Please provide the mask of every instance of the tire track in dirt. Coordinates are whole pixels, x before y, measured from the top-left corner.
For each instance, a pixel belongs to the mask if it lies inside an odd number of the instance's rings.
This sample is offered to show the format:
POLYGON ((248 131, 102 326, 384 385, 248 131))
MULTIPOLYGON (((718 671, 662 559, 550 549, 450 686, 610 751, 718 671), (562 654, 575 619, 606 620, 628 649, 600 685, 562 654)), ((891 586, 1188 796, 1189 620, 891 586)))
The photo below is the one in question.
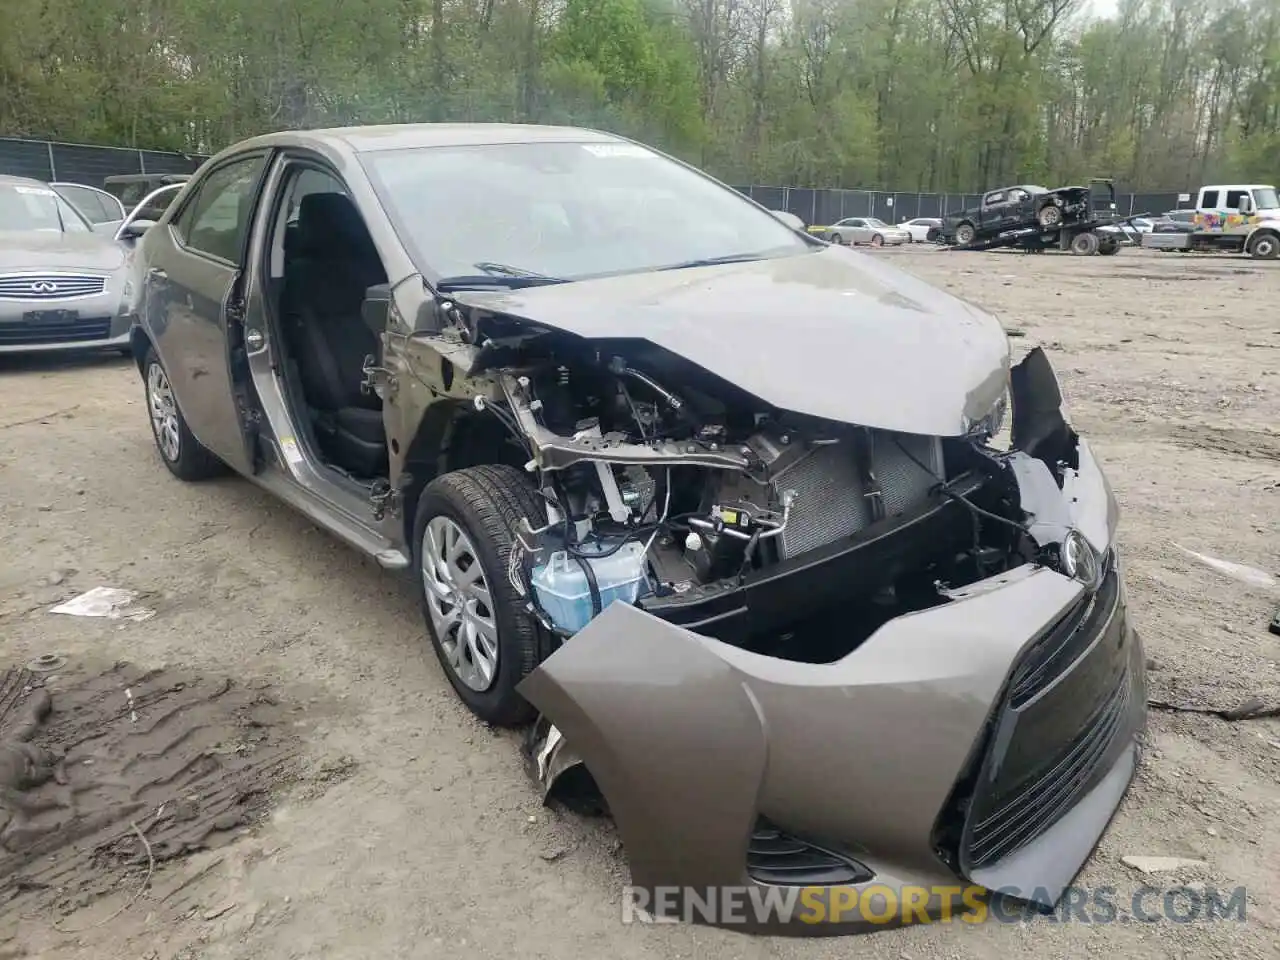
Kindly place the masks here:
POLYGON ((283 703, 268 687, 118 663, 104 670, 68 670, 46 679, 13 669, 0 676, 0 742, 11 739, 29 701, 43 689, 51 695, 52 710, 30 742, 60 758, 65 775, 22 791, 20 809, 12 810, 0 836, 0 905, 22 900, 23 912, 67 913, 141 879, 153 867, 193 852, 226 845, 266 813, 275 790, 297 778, 302 745, 293 722, 301 708, 283 703))

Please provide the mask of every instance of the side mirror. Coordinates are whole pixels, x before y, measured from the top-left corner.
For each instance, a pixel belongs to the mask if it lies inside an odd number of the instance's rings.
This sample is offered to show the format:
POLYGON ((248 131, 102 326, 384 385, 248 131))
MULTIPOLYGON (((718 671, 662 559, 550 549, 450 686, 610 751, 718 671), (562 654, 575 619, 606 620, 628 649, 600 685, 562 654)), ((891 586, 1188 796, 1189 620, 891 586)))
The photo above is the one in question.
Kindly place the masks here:
POLYGON ((121 225, 116 233, 116 240, 127 239, 136 240, 145 234, 147 230, 156 225, 156 221, 144 219, 137 219, 121 225))
POLYGON ((788 226, 795 230, 802 231, 805 229, 804 221, 798 216, 788 211, 778 210, 772 210, 771 212, 775 217, 788 226))
POLYGON ((362 318, 367 327, 377 336, 384 332, 388 323, 391 296, 390 285, 385 283, 371 286, 367 289, 361 310, 362 318))
POLYGON ((1241 214, 1251 214, 1254 209, 1252 198, 1247 195, 1241 197, 1238 209, 1241 214))

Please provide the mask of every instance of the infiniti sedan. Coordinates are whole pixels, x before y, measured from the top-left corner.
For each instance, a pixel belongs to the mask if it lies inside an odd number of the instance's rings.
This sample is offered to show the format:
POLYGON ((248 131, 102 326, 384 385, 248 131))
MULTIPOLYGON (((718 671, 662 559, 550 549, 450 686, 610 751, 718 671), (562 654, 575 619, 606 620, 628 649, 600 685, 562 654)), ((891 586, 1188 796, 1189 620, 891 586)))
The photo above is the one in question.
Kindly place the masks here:
POLYGON ((117 349, 128 353, 135 287, 131 275, 133 257, 130 243, 96 231, 83 215, 47 183, 25 178, 0 175, 0 353, 76 349, 117 349))

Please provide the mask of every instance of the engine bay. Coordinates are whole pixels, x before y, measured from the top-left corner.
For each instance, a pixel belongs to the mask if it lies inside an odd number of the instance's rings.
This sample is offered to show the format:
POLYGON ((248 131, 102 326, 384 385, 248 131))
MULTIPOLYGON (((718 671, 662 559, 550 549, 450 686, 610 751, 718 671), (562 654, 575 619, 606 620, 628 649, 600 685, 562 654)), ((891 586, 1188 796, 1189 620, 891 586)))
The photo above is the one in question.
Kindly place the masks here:
POLYGON ((695 631, 763 652, 805 660, 841 657, 888 618, 949 601, 946 592, 1044 557, 1044 548, 1029 536, 1013 470, 988 443, 999 422, 979 424, 967 438, 929 437, 821 420, 774 409, 701 368, 643 341, 605 342, 523 329, 512 336, 487 338, 476 366, 485 366, 498 389, 473 401, 477 410, 495 415, 530 454, 524 468, 535 479, 546 508, 545 520, 521 523, 509 561, 509 582, 544 627, 563 639, 576 633, 612 602, 627 602, 695 631))

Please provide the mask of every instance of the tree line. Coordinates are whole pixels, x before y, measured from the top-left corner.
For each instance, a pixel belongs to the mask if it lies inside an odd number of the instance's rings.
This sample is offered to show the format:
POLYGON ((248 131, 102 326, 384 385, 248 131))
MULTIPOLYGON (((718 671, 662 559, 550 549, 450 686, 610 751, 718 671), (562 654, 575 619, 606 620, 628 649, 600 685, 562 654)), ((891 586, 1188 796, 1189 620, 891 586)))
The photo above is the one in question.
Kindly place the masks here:
POLYGON ((1094 19, 1077 0, 7 0, 0 34, 0 134, 205 153, 249 135, 278 128, 406 121, 518 121, 595 126, 635 137, 704 167, 728 182, 921 191, 974 191, 1011 182, 1064 183, 1111 175, 1133 190, 1168 190, 1216 179, 1276 181, 1280 155, 1280 3, 1275 0, 1121 0, 1114 17, 1094 19))

